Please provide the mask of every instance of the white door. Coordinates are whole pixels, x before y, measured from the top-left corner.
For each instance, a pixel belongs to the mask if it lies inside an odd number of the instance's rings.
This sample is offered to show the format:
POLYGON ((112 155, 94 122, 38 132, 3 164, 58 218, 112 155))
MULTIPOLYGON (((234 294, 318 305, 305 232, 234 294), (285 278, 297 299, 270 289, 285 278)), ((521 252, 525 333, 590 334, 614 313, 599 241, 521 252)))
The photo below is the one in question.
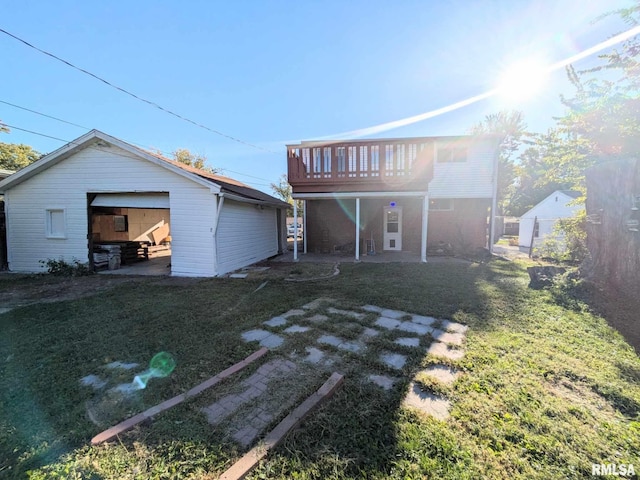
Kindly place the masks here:
POLYGON ((383 250, 400 251, 402 250, 402 207, 394 206, 386 206, 384 210, 383 250))

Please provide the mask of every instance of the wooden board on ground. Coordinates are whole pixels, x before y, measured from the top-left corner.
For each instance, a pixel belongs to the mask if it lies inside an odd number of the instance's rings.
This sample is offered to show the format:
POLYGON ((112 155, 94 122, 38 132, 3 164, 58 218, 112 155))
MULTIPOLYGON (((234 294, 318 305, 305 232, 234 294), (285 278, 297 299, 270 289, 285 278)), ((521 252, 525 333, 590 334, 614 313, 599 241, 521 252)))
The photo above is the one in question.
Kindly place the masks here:
POLYGON ((270 450, 276 447, 292 429, 296 428, 312 411, 325 401, 342 385, 344 378, 341 374, 334 372, 328 380, 313 394, 302 403, 276 426, 265 438, 260 444, 252 449, 220 476, 220 480, 237 480, 242 479, 252 471, 260 460, 266 456, 270 450))
POLYGON ((112 439, 118 435, 127 431, 143 421, 156 415, 161 412, 181 403, 186 400, 197 395, 228 377, 238 372, 254 361, 265 355, 269 350, 263 347, 246 358, 198 385, 186 392, 163 402, 112 427, 92 438, 91 444, 96 445, 112 439))

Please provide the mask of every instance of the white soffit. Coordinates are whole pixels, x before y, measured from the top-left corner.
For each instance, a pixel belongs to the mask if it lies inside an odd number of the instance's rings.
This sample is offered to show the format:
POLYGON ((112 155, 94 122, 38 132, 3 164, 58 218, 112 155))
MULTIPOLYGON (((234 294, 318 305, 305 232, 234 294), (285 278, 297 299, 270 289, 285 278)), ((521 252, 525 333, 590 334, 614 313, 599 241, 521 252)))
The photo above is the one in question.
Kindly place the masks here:
POLYGON ((110 193, 108 194, 97 194, 95 198, 91 203, 91 206, 100 207, 116 207, 143 208, 170 209, 169 194, 167 193, 110 193))

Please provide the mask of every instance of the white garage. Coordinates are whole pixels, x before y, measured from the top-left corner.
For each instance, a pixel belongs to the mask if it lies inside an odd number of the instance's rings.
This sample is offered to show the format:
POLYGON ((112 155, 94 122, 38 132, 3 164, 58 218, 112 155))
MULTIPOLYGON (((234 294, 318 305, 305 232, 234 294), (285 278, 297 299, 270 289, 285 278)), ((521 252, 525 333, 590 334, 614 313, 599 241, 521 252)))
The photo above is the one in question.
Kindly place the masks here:
POLYGON ((19 272, 40 272, 45 270, 44 262, 50 259, 62 259, 68 262, 78 261, 95 266, 95 250, 101 246, 119 245, 130 250, 146 251, 147 246, 166 245, 170 250, 170 274, 178 276, 217 276, 281 253, 286 249, 286 203, 234 180, 181 164, 145 151, 101 132, 94 130, 0 182, 0 192, 4 194, 7 223, 8 270, 19 272))

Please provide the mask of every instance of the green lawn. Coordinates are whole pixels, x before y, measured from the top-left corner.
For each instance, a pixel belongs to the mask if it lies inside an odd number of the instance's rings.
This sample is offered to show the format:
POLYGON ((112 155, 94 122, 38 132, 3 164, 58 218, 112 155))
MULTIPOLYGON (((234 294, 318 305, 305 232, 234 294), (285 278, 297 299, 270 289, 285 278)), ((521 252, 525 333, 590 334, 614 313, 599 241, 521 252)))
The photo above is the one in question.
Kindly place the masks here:
MULTIPOLYGON (((563 289, 533 290, 527 287, 528 277, 522 264, 496 261, 486 264, 436 263, 424 264, 342 264, 340 275, 328 280, 295 283, 283 281, 286 275, 305 276, 304 263, 244 280, 212 279, 187 281, 150 279, 110 287, 90 296, 73 300, 26 306, 0 316, 0 478, 71 478, 96 479, 199 478, 219 474, 244 453, 205 422, 198 410, 207 398, 184 403, 121 437, 118 442, 90 448, 89 439, 102 430, 87 418, 96 396, 91 388, 80 385, 79 379, 116 360, 146 364, 156 351, 171 351, 179 364, 170 378, 155 380, 136 402, 108 412, 109 420, 119 420, 184 391, 252 353, 257 345, 241 342, 240 333, 273 316, 319 297, 333 297, 346 306, 371 304, 458 321, 469 325, 465 358, 453 363, 465 373, 450 387, 438 387, 453 401, 452 417, 445 423, 401 409, 400 403, 410 377, 433 360, 414 353, 404 370, 406 378, 389 393, 360 381, 347 370, 344 386, 253 472, 253 478, 311 479, 338 478, 373 478, 518 479, 583 478, 590 475, 592 463, 632 464, 640 471, 640 360, 632 348, 599 317, 563 289)), ((8 288, 12 282, 2 278, 0 288, 8 288)), ((40 276, 23 282, 43 282, 40 276)))

